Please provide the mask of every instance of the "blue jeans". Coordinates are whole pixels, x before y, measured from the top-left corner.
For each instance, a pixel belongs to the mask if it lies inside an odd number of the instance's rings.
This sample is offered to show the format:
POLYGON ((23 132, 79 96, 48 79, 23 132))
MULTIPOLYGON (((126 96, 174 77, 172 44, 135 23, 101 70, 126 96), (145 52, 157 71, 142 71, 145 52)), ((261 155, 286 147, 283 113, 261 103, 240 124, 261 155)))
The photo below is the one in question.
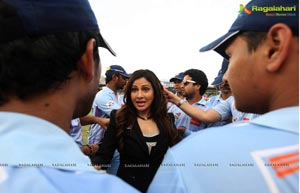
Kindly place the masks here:
POLYGON ((119 150, 115 150, 111 163, 111 168, 110 166, 107 170, 106 169, 107 173, 114 175, 116 175, 119 167, 120 161, 120 155, 118 151, 119 150))

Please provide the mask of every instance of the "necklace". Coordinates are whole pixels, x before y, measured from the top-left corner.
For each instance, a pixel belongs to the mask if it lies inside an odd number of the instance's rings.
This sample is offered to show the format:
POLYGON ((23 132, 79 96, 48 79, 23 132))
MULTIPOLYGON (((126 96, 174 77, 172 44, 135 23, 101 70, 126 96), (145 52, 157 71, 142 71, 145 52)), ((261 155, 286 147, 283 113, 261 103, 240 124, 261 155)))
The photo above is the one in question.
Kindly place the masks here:
POLYGON ((147 121, 148 120, 152 119, 152 116, 147 117, 143 117, 139 115, 136 115, 143 120, 147 121))

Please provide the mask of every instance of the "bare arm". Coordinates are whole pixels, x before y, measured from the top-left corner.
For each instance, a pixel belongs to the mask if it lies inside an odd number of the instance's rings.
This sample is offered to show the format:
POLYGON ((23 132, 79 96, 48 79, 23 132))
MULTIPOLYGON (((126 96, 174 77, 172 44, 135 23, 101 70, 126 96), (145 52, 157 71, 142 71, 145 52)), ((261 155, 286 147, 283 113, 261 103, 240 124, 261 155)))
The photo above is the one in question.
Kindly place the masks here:
MULTIPOLYGON (((182 103, 179 108, 185 112, 185 113, 191 117, 207 124, 221 120, 221 115, 216 111, 212 109, 205 111, 196 107, 192 105, 187 102, 183 103, 182 103)), ((164 89, 165 95, 169 102, 171 102, 176 105, 179 104, 179 103, 182 99, 177 96, 171 92, 166 89, 164 89)))
POLYGON ((109 122, 109 118, 102 118, 91 115, 87 115, 85 116, 80 118, 81 125, 97 124, 101 125, 101 127, 105 128, 103 129, 107 129, 107 127, 109 122))

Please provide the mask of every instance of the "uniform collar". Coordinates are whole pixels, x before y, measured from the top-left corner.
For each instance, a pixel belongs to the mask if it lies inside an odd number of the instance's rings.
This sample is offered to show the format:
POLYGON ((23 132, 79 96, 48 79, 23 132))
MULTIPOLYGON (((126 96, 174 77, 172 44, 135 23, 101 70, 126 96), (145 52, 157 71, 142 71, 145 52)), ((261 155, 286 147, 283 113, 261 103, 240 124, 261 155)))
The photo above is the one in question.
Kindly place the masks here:
POLYGON ((283 130, 288 132, 292 132, 298 134, 299 132, 299 106, 295 106, 293 107, 288 107, 276 110, 270 112, 260 116, 254 119, 250 120, 250 123, 273 128, 283 130))
POLYGON ((114 91, 108 87, 106 86, 107 87, 103 87, 103 89, 101 90, 103 90, 110 93, 114 94, 114 91))
POLYGON ((203 96, 198 102, 195 103, 203 106, 205 106, 207 102, 203 96))

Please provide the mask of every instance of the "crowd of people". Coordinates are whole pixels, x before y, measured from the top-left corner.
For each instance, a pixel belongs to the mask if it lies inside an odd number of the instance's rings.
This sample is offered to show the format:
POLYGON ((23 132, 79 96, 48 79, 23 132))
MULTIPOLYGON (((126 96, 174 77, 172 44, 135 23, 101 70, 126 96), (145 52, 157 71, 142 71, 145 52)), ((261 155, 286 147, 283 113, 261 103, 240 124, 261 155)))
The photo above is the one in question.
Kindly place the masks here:
MULTIPOLYGON (((209 84, 204 69, 187 69, 170 78, 170 82, 174 82, 174 93, 163 86, 156 75, 149 69, 137 69, 130 74, 120 65, 111 65, 105 70, 106 86, 99 91, 98 86, 102 68, 98 47, 106 48, 112 55, 116 55, 100 33, 98 23, 88 1, 84 0, 47 0, 41 1, 5 0, 0 2, 0 151, 0 193, 43 192, 88 192, 140 192, 157 193, 246 192, 299 192, 299 49, 299 18, 294 15, 271 17, 261 12, 241 12, 226 34, 199 50, 202 51, 214 50, 224 58, 220 70, 212 84, 220 93, 206 100, 204 96, 209 84), (83 144, 82 133, 82 125, 90 125, 87 144, 83 144)), ((262 7, 277 6, 289 10, 298 9, 299 2, 287 0, 280 0, 271 3, 267 0, 252 0, 245 7, 258 6, 262 7)))

